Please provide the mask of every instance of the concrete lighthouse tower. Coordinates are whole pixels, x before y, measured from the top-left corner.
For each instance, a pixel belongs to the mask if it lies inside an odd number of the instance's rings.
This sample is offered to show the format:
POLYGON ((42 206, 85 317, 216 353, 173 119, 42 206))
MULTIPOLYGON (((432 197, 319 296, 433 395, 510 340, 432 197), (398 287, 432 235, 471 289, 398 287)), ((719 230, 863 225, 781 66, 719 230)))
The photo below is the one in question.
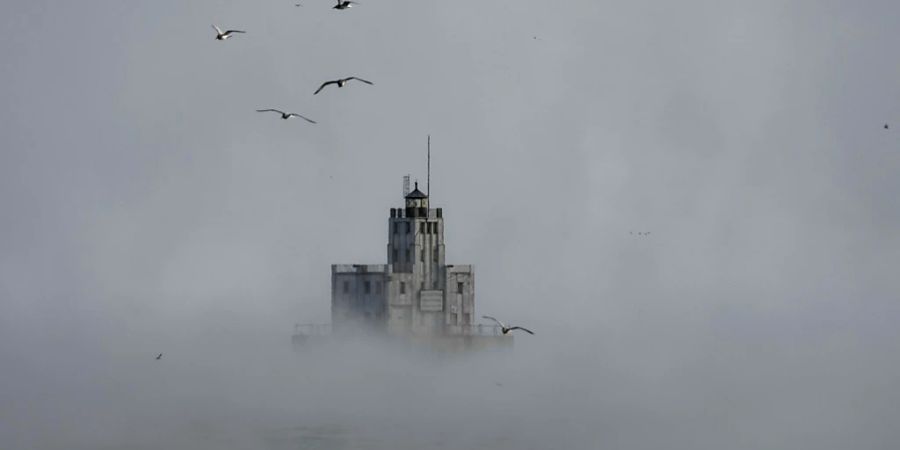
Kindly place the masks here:
POLYGON ((474 274, 471 265, 445 265, 444 221, 442 208, 430 208, 429 195, 421 191, 416 183, 415 188, 404 197, 404 207, 390 209, 386 265, 332 265, 332 321, 335 331, 363 329, 381 330, 393 335, 439 336, 467 334, 475 320, 474 311, 474 274))

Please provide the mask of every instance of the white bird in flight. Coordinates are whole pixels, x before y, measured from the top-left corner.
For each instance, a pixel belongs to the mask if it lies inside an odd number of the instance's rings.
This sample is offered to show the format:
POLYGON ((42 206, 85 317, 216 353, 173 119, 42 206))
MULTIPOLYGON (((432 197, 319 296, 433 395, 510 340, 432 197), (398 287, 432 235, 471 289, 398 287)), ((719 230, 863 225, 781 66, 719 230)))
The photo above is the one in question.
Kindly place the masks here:
POLYGON ((230 37, 232 33, 246 33, 245 31, 237 30, 228 30, 224 32, 218 27, 214 24, 211 26, 216 30, 217 34, 215 40, 225 40, 230 37))
POLYGON ((298 117, 303 119, 310 123, 316 124, 317 122, 301 115, 294 113, 290 113, 275 109, 258 109, 257 112, 275 112, 280 114, 282 119, 286 120, 292 117, 298 117))
POLYGON ((353 76, 349 77, 325 82, 314 92, 314 95, 317 94, 324 89, 328 85, 336 84, 338 87, 342 87, 346 84, 351 80, 355 80, 371 85, 375 85, 372 82, 353 76))
POLYGON ((514 330, 521 330, 533 335, 535 334, 533 332, 525 328, 518 326, 507 327, 504 323, 493 317, 484 315, 483 318, 491 320, 497 323, 501 327, 501 331, 503 335, 505 335, 514 330))

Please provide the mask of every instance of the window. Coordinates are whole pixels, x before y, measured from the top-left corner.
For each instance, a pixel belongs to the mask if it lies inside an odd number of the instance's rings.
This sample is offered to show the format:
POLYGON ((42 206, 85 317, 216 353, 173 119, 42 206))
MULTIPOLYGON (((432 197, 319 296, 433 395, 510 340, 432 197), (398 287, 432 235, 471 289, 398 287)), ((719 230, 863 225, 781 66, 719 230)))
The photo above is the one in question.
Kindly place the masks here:
POLYGON ((398 234, 398 224, 399 223, 395 222, 393 224, 393 234, 398 234))
POLYGON ((464 283, 460 282, 458 282, 457 285, 457 292, 458 294, 462 294, 463 292, 464 283))
POLYGON ((400 293, 401 295, 406 293, 406 286, 405 282, 400 282, 400 293))
POLYGON ((364 293, 366 294, 370 294, 371 289, 371 285, 370 281, 365 281, 364 284, 364 293))
POLYGON ((410 250, 408 247, 405 251, 405 261, 407 262, 411 262, 411 255, 410 250))
POLYGON ((425 234, 426 230, 426 224, 425 222, 421 222, 420 225, 420 232, 421 234, 425 234))
POLYGON ((348 281, 344 281, 343 284, 343 293, 345 293, 345 294, 349 292, 349 283, 348 281))
POLYGON ((398 262, 399 257, 398 250, 399 249, 394 248, 393 251, 392 258, 392 262, 398 262))
POLYGON ((439 259, 439 247, 435 247, 433 253, 433 258, 436 263, 439 259))
POLYGON ((382 283, 379 281, 377 281, 375 287, 376 285, 376 293, 377 295, 381 295, 382 293, 382 283))
POLYGON ((405 230, 406 234, 410 234, 411 230, 411 226, 409 221, 405 222, 405 230))
POLYGON ((420 252, 420 261, 424 262, 425 260, 425 256, 424 247, 420 252))

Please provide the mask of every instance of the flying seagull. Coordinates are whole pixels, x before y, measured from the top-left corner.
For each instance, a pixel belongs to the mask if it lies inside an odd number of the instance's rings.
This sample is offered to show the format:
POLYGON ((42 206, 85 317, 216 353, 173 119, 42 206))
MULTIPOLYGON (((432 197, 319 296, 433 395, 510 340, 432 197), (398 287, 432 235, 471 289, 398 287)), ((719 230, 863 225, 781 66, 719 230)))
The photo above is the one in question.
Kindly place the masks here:
POLYGON ((337 5, 332 8, 335 9, 341 10, 345 9, 350 8, 355 4, 359 4, 358 3, 353 1, 347 0, 337 0, 337 5))
POLYGON ((342 87, 346 84, 351 80, 355 80, 371 85, 375 83, 353 76, 341 79, 328 81, 324 82, 314 93, 314 95, 317 94, 324 89, 328 85, 336 84, 338 87, 342 87))
POLYGON ((232 33, 246 33, 245 31, 237 30, 228 30, 224 32, 220 29, 214 24, 211 26, 216 30, 217 34, 215 40, 225 40, 230 37, 232 33))
POLYGON ((889 129, 889 125, 887 123, 885 124, 884 125, 884 129, 889 129))
POLYGON ((484 315, 483 318, 491 320, 497 323, 501 327, 501 331, 503 335, 505 335, 514 330, 521 330, 533 335, 535 334, 533 332, 525 328, 517 326, 508 327, 503 323, 497 319, 493 317, 484 315))
POLYGON ((294 113, 288 113, 280 110, 274 109, 260 109, 256 112, 275 112, 280 114, 282 119, 286 120, 292 117, 298 117, 303 119, 310 123, 316 124, 316 122, 308 118, 298 114, 294 113))
POLYGON ((162 353, 158 354, 158 356, 154 359, 159 360, 161 359, 163 354, 162 353))

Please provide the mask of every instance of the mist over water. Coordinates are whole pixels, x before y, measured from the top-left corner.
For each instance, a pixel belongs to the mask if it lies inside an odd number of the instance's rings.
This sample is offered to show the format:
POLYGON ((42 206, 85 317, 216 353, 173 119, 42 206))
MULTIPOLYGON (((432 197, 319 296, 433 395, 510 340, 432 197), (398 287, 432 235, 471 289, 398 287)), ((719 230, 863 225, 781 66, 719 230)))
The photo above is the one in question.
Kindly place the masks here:
POLYGON ((897 411, 896 396, 890 392, 897 375, 895 360, 876 357, 879 349, 864 348, 850 338, 753 335, 753 339, 712 329, 658 333, 656 324, 631 330, 588 334, 539 332, 533 339, 518 337, 514 351, 440 355, 372 342, 334 343, 293 353, 284 338, 222 334, 195 342, 182 336, 162 339, 153 349, 135 342, 134 352, 105 352, 63 345, 5 366, 4 403, 3 437, 8 448, 181 448, 190 449, 273 448, 473 448, 741 448, 780 447, 786 443, 832 448, 855 444, 875 449, 895 436, 887 425, 897 411), (163 360, 153 360, 157 347, 164 350, 163 360))
POLYGON ((900 177, 900 62, 891 56, 900 35, 898 2, 603 2, 369 2, 339 13, 323 3, 195 1, 96 2, 5 1, 0 7, 0 232, 0 449, 14 449, 749 449, 888 449, 900 441, 895 418, 900 416, 900 280, 900 177), (332 263, 384 263, 389 208, 400 206, 400 179, 408 173, 423 181, 425 135, 432 135, 432 207, 444 208, 448 263, 475 266, 476 315, 489 314, 536 331, 536 336, 518 335, 512 352, 437 355, 367 340, 292 351, 289 336, 295 322, 328 322, 332 263), (376 82, 311 95, 322 81, 352 74, 376 82), (317 126, 256 113, 260 107, 293 110, 318 121, 317 126), (210 23, 249 31, 226 42, 214 41, 210 23))

